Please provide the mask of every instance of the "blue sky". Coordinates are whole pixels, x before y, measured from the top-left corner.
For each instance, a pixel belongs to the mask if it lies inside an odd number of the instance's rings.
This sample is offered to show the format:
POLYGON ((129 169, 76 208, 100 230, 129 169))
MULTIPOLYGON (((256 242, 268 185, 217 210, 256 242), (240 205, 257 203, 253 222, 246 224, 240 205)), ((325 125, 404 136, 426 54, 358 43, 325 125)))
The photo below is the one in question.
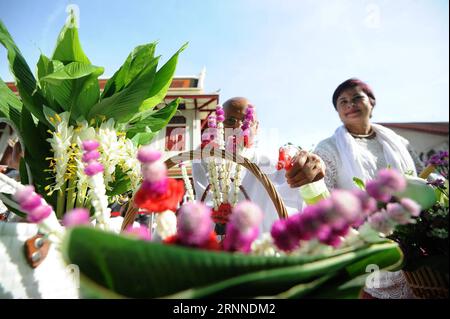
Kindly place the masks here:
MULTIPOLYGON (((338 84, 350 77, 358 77, 366 81, 373 87, 377 100, 373 121, 383 122, 448 121, 449 86, 449 7, 449 0, 290 0, 148 0, 108 1, 92 0, 64 1, 0 0, 0 18, 6 25, 30 65, 34 68, 40 52, 51 56, 58 33, 66 20, 66 6, 71 3, 77 4, 80 10, 80 36, 83 47, 93 64, 105 67, 104 77, 109 77, 117 70, 131 50, 137 45, 159 40, 158 53, 162 54, 164 63, 184 42, 189 41, 189 46, 180 57, 176 75, 196 75, 206 66, 205 90, 209 93, 220 89, 221 103, 231 96, 245 96, 251 99, 258 109, 262 138, 277 137, 276 143, 293 142, 307 148, 333 133, 340 122, 331 102, 332 93, 338 84)), ((6 61, 6 51, 0 47, 0 76, 7 81, 12 80, 6 61)))

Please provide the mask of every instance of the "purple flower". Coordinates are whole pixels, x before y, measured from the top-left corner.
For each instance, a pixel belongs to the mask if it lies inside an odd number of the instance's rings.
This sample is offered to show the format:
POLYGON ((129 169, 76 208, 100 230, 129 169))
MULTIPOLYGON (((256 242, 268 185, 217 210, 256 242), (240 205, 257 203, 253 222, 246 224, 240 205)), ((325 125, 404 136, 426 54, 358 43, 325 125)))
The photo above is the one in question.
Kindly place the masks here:
POLYGON ((379 201, 384 202, 388 202, 390 201, 392 197, 392 193, 383 185, 377 180, 371 180, 366 183, 366 192, 376 200, 379 201))
POLYGON ((219 122, 223 122, 225 118, 224 117, 223 115, 219 115, 216 117, 216 121, 219 122))
POLYGON ((362 225, 368 216, 369 216, 377 210, 377 201, 365 192, 359 189, 355 189, 351 191, 359 200, 361 205, 361 212, 354 222, 352 223, 352 227, 356 228, 362 225))
POLYGON ((91 151, 96 150, 99 146, 99 142, 95 140, 86 140, 82 142, 82 147, 84 151, 91 151))
POLYGON ((64 215, 63 221, 63 225, 67 227, 72 227, 78 225, 89 224, 89 221, 90 215, 88 210, 83 208, 77 208, 70 211, 64 215))
POLYGON ((208 127, 211 128, 215 128, 217 127, 217 123, 216 118, 214 115, 210 115, 208 118, 208 127))
POLYGON ((371 215, 368 220, 369 225, 375 230, 384 234, 387 235, 391 234, 394 229, 394 225, 393 223, 387 215, 385 210, 382 210, 371 215))
POLYGON ((177 216, 177 233, 180 243, 187 245, 200 246, 209 240, 210 234, 213 230, 213 223, 211 217, 211 212, 209 208, 202 203, 192 202, 188 202, 179 209, 177 216))
POLYGON ((388 203, 386 207, 386 213, 389 218, 393 221, 399 224, 405 225, 411 222, 411 216, 410 212, 406 210, 403 206, 397 203, 388 203))
POLYGON ((89 176, 92 176, 97 174, 103 172, 104 168, 103 165, 98 162, 94 161, 93 161, 86 165, 84 169, 84 173, 89 176))
POLYGON ((301 240, 310 240, 317 237, 320 233, 328 231, 327 230, 330 226, 327 222, 327 216, 332 210, 332 204, 330 200, 323 200, 315 205, 307 206, 300 215, 299 220, 299 236, 301 240))
POLYGON ((259 233, 259 229, 257 226, 248 229, 244 232, 240 231, 234 224, 228 222, 226 230, 226 236, 223 243, 223 246, 226 251, 238 251, 244 253, 249 253, 251 250, 251 245, 256 238, 258 237, 259 233))
POLYGON ((141 225, 138 227, 129 226, 127 229, 126 228, 124 233, 128 234, 143 240, 150 241, 151 239, 151 235, 148 228, 144 225, 141 225))
POLYGON ((429 160, 427 161, 427 165, 443 166, 447 166, 448 164, 448 160, 449 156, 448 151, 439 151, 438 153, 431 156, 429 160))
POLYGON ((342 238, 340 236, 332 235, 327 238, 327 239, 322 242, 323 243, 325 244, 333 247, 336 248, 341 244, 342 240, 342 238))
POLYGON ((142 163, 151 163, 156 161, 160 159, 162 155, 161 152, 158 151, 149 146, 144 146, 139 149, 137 155, 137 159, 142 163))
POLYGON ((31 211, 27 213, 27 220, 33 223, 39 223, 44 219, 48 217, 52 212, 53 211, 52 207, 47 204, 44 204, 37 207, 31 211))
POLYGON ((407 198, 404 198, 400 200, 400 204, 409 212, 411 216, 416 217, 418 217, 419 216, 421 211, 421 207, 418 203, 411 199, 407 198))
POLYGON ((92 161, 96 160, 100 157, 100 153, 96 150, 91 150, 93 151, 88 151, 84 153, 82 157, 82 161, 86 163, 92 161))
POLYGON ((299 247, 300 245, 299 239, 295 236, 293 236, 291 232, 287 230, 286 220, 281 219, 274 222, 271 229, 271 235, 273 239, 275 244, 280 250, 287 251, 291 251, 299 247))
POLYGON ((445 186, 445 181, 442 179, 438 178, 428 183, 430 185, 441 188, 445 186))
POLYGON ((216 114, 217 116, 224 115, 224 111, 222 107, 218 106, 217 108, 216 106, 216 114))

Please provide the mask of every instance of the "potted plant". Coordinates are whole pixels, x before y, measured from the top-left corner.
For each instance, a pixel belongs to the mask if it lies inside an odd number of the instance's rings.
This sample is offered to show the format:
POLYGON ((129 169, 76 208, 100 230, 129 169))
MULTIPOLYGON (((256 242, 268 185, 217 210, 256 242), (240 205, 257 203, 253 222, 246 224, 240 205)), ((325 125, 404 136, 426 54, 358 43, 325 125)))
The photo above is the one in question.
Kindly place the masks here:
POLYGON ((449 192, 448 171, 448 151, 440 151, 428 160, 428 167, 425 172, 430 172, 436 170, 439 176, 430 183, 435 190, 438 200, 432 207, 421 212, 420 216, 415 218, 415 222, 405 225, 399 225, 390 238, 398 242, 405 256, 405 263, 403 269, 406 278, 415 295, 422 298, 448 298, 449 278, 449 263, 448 259, 449 249, 449 240, 448 236, 449 224, 449 200, 448 196, 449 192))

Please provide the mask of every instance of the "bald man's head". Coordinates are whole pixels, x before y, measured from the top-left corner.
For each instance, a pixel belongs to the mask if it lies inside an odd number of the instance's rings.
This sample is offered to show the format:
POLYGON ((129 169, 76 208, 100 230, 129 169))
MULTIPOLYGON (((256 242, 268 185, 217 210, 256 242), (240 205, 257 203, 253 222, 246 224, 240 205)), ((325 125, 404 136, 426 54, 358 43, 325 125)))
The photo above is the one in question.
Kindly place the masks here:
MULTIPOLYGON (((233 97, 226 101, 223 105, 225 121, 224 122, 224 127, 231 128, 236 128, 240 127, 245 117, 245 113, 249 104, 248 98, 240 97, 233 97)), ((256 112, 255 117, 256 119, 256 112)))

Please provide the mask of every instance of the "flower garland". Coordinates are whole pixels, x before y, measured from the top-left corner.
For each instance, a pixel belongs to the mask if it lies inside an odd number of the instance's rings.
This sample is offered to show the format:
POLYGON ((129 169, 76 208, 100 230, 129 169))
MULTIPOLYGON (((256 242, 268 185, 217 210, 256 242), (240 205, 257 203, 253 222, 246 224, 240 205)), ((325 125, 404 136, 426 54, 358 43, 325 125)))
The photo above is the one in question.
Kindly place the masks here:
POLYGON ((100 157, 100 153, 98 152, 99 142, 95 140, 87 140, 82 142, 82 146, 84 151, 82 160, 85 164, 84 172, 88 177, 88 181, 90 188, 89 195, 91 199, 91 203, 95 210, 95 216, 99 224, 99 227, 103 229, 108 229, 111 210, 108 206, 108 198, 106 195, 105 181, 103 177, 104 167, 101 163, 97 161, 100 157))

